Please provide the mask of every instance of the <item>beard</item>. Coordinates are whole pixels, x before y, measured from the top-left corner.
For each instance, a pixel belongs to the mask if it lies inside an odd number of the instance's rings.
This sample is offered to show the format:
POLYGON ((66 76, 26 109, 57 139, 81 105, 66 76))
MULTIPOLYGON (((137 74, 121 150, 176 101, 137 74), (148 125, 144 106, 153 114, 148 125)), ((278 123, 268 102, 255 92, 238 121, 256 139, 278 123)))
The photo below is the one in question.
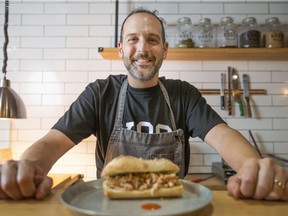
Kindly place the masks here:
POLYGON ((164 60, 161 60, 158 62, 155 61, 156 58, 147 54, 138 54, 130 60, 130 59, 124 56, 123 59, 124 64, 130 75, 135 79, 141 81, 149 81, 158 73, 163 61, 164 60), (150 65, 137 65, 136 62, 137 60, 141 60, 150 61, 154 64, 150 65))

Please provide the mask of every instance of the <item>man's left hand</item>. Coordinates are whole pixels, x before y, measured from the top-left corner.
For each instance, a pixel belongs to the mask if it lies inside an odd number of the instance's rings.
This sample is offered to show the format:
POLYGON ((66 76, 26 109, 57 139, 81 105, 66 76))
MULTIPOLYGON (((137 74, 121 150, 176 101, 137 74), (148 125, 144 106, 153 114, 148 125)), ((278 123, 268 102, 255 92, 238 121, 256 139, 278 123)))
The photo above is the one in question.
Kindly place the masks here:
POLYGON ((283 167, 277 164, 270 158, 265 158, 263 159, 250 159, 244 162, 238 171, 237 174, 229 178, 227 188, 230 194, 237 198, 253 198, 259 200, 281 200, 288 201, 288 171, 283 167))

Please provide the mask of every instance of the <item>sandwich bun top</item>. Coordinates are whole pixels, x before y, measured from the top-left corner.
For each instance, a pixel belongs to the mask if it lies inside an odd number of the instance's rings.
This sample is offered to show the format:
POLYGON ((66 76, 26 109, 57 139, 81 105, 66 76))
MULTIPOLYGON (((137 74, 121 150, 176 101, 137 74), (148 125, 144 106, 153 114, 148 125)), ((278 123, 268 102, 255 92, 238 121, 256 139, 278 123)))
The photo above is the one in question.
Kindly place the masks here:
POLYGON ((117 174, 136 173, 158 172, 165 173, 176 173, 180 171, 180 168, 170 160, 163 158, 157 158, 149 160, 150 159, 144 159, 131 156, 120 156, 115 158, 106 165, 103 170, 101 176, 105 178, 110 176, 119 175, 117 174))

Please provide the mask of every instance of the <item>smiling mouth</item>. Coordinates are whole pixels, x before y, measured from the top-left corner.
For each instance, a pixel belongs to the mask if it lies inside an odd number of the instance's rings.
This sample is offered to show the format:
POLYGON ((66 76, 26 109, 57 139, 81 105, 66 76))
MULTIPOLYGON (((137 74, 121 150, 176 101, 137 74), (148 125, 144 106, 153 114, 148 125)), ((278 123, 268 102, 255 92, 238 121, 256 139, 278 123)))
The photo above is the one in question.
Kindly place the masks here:
POLYGON ((139 66, 147 66, 151 64, 152 60, 148 59, 135 59, 135 63, 139 66))

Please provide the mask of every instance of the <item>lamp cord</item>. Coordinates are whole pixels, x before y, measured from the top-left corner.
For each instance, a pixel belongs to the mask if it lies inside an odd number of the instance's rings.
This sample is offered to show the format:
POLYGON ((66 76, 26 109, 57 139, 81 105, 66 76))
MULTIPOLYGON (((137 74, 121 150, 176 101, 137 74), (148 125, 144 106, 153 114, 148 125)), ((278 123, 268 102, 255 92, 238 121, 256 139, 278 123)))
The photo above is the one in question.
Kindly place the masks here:
POLYGON ((7 47, 9 42, 8 31, 8 25, 9 9, 9 0, 5 0, 5 12, 4 29, 4 35, 5 39, 3 47, 3 64, 2 71, 4 75, 4 77, 6 76, 7 60, 8 62, 7 47))

